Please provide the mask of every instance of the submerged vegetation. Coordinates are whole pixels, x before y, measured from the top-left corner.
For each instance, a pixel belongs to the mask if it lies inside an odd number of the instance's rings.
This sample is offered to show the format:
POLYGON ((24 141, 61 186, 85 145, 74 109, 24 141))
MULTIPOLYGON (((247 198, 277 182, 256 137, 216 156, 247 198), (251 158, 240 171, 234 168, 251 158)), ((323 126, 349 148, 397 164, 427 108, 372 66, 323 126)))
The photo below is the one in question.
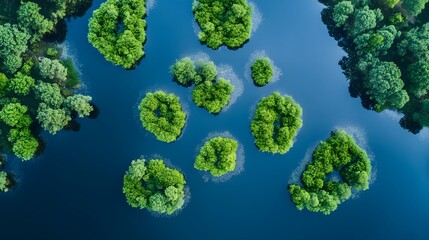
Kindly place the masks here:
POLYGON ((369 187, 369 182, 371 175, 371 163, 365 151, 358 146, 350 135, 340 129, 332 132, 330 137, 326 141, 322 141, 317 147, 312 155, 313 161, 309 162, 301 176, 302 186, 295 184, 289 185, 289 191, 291 195, 291 199, 299 210, 306 208, 311 211, 316 212, 321 212, 324 214, 329 214, 337 209, 338 205, 350 198, 352 190, 367 190, 369 187), (342 181, 336 180, 328 176, 335 171, 341 176, 342 181))
POLYGON ((218 72, 214 63, 210 61, 205 61, 201 60, 196 63, 189 58, 185 57, 174 64, 176 65, 171 66, 171 71, 176 81, 183 86, 190 86, 194 83, 196 85, 192 93, 192 98, 196 105, 207 109, 210 113, 217 114, 230 102, 231 95, 234 90, 234 86, 228 81, 217 76, 218 72))
POLYGON ((120 65, 127 69, 134 67, 144 54, 143 49, 143 45, 146 39, 146 35, 145 30, 146 26, 146 22, 143 18, 146 16, 145 0, 107 0, 107 2, 101 4, 100 8, 94 11, 89 23, 89 31, 88 38, 89 42, 103 54, 106 59, 116 65, 120 65))
POLYGON ((166 166, 162 160, 156 159, 148 161, 143 159, 133 160, 130 166, 124 177, 123 190, 127 201, 130 206, 142 209, 146 208, 157 213, 162 213, 171 214, 182 208, 185 202, 184 197, 185 193, 184 188, 186 182, 183 174, 177 170, 166 166))
POLYGON ((199 170, 205 171, 209 171, 212 176, 220 176, 230 172, 234 171, 236 164, 238 144, 236 140, 228 138, 220 137, 216 137, 211 139, 204 144, 195 160, 194 167, 199 170))
POLYGON ((269 58, 265 57, 260 57, 253 62, 251 66, 251 74, 252 78, 254 81, 255 85, 260 86, 264 86, 269 83, 272 79, 274 74, 274 69, 269 58))
POLYGON ((181 133, 186 121, 186 114, 183 110, 178 97, 173 94, 168 94, 162 91, 158 91, 153 93, 147 93, 145 98, 141 102, 139 106, 140 114, 140 119, 144 127, 155 135, 158 140, 165 142, 174 142, 181 133))
POLYGON ((28 160, 34 157, 37 151, 44 150, 41 148, 40 127, 53 135, 73 122, 77 116, 82 117, 89 116, 92 110, 91 97, 75 94, 74 89, 70 88, 72 82, 74 82, 73 87, 77 87, 79 83, 78 77, 73 75, 76 71, 73 62, 68 59, 61 59, 62 51, 55 42, 48 42, 52 39, 58 39, 57 35, 61 35, 63 30, 61 24, 65 17, 76 16, 85 11, 85 7, 89 7, 92 1, 85 0, 68 2, 56 0, 46 1, 5 1, 0 13, 0 129, 2 133, 0 137, 3 152, 11 152, 18 157, 24 160, 28 160), (68 66, 64 66, 63 62, 68 62, 68 66))
POLYGON ((195 0, 192 8, 195 18, 201 29, 201 31, 198 35, 200 41, 207 44, 207 46, 213 49, 218 49, 221 45, 225 45, 229 48, 237 48, 241 46, 250 39, 252 24, 252 7, 247 2, 247 0, 195 0))
POLYGON ((418 133, 422 128, 429 126, 429 25, 428 21, 429 9, 424 7, 429 0, 406 0, 402 1, 394 0, 318 0, 327 6, 322 12, 322 19, 327 26, 331 36, 335 38, 348 55, 339 62, 350 83, 349 91, 352 97, 360 97, 365 108, 380 112, 387 109, 397 111, 405 115, 400 121, 401 126, 414 133, 418 133))
POLYGON ((298 131, 302 126, 302 109, 290 96, 282 96, 277 91, 269 96, 264 98, 259 102, 253 119, 251 123, 251 130, 252 134, 255 138, 255 143, 259 150, 264 152, 279 153, 284 154, 292 147, 294 138, 297 135, 298 131))

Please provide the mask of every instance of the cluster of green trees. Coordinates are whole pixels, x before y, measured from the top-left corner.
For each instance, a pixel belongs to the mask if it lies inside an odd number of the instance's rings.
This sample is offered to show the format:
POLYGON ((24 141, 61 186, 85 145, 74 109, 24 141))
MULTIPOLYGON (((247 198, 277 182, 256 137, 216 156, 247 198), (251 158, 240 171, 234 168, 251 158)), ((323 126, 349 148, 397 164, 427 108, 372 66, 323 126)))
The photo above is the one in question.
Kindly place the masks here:
POLYGON ((238 143, 235 139, 220 137, 216 137, 209 140, 204 144, 195 160, 194 167, 199 170, 205 171, 209 171, 212 176, 220 176, 230 172, 234 171, 236 163, 238 143))
POLYGON ((184 204, 184 194, 185 196, 184 186, 186 182, 183 174, 177 170, 166 166, 162 160, 156 159, 148 161, 148 162, 143 159, 133 160, 124 176, 123 191, 127 201, 130 206, 142 209, 146 208, 159 213, 171 214, 180 209, 184 204))
POLYGON ((228 81, 217 76, 218 72, 214 63, 210 61, 204 61, 202 60, 196 63, 188 57, 182 58, 184 59, 179 60, 171 67, 171 71, 176 81, 183 86, 190 86, 194 83, 196 85, 192 93, 193 100, 198 107, 206 108, 210 113, 217 114, 229 103, 232 94, 234 90, 234 86, 228 81))
POLYGON ((348 55, 339 62, 350 83, 349 91, 352 97, 360 97, 365 108, 380 112, 386 109, 397 111, 405 115, 400 122, 401 126, 414 133, 418 132, 424 127, 429 126, 429 30, 429 8, 424 8, 428 0, 318 0, 327 6, 322 12, 322 19, 327 26, 331 36, 335 38, 348 55))
POLYGON ((291 195, 291 199, 299 210, 306 208, 311 211, 316 212, 321 212, 326 215, 337 209, 338 205, 347 200, 351 195, 353 189, 359 191, 368 189, 371 171, 371 164, 366 152, 357 145, 352 136, 341 130, 332 131, 330 136, 326 141, 322 141, 317 147, 312 155, 313 161, 309 162, 301 176, 302 185, 294 184, 289 185, 289 191, 291 195), (331 179, 328 176, 335 171, 340 173, 342 181, 331 179))
POLYGON ((28 1, 17 1, 5 0, 0 10, 0 127, 1 133, 0 137, 1 151, 6 152, 11 152, 18 157, 24 160, 28 160, 35 156, 36 152, 41 149, 40 128, 44 129, 53 134, 72 123, 77 116, 81 117, 89 116, 92 110, 91 97, 74 93, 78 84, 70 84, 74 68, 74 64, 64 65, 65 60, 60 60, 61 51, 55 47, 56 43, 49 42, 52 38, 57 39, 53 35, 60 34, 59 26, 65 17, 75 16, 86 10, 92 2, 87 0, 70 0, 66 1, 54 0, 44 1, 40 0, 28 1))
POLYGON ((147 93, 145 97, 141 102, 139 106, 140 114, 140 119, 144 127, 155 135, 158 140, 165 142, 174 142, 181 133, 186 121, 186 114, 183 110, 178 97, 173 94, 168 94, 162 91, 157 91, 153 93, 147 93))
POLYGON ((0 155, 0 192, 8 192, 12 184, 12 181, 10 176, 7 172, 3 170, 4 168, 5 163, 3 155, 0 155))
POLYGON ((251 74, 252 78, 254 81, 255 85, 260 86, 264 86, 269 83, 272 79, 274 74, 274 70, 271 64, 271 62, 269 58, 265 57, 260 57, 253 62, 251 66, 251 74))
POLYGON ((253 119, 251 123, 251 132, 255 139, 255 143, 259 150, 264 152, 279 153, 284 154, 292 147, 294 138, 297 134, 298 130, 302 127, 302 108, 289 96, 282 96, 279 92, 275 92, 269 96, 264 98, 259 102, 253 119))
POLYGON ((92 17, 89 22, 89 28, 88 41, 108 60, 116 65, 120 65, 127 69, 133 68, 144 55, 143 46, 146 39, 146 35, 145 31, 146 25, 144 18, 146 14, 145 0, 107 0, 105 3, 101 4, 100 8, 94 11, 92 17))
POLYGON ((195 0, 192 8, 195 18, 201 29, 201 31, 198 35, 201 42, 206 43, 211 49, 218 49, 221 45, 225 45, 229 48, 235 49, 241 46, 250 39, 252 24, 252 7, 248 4, 247 0, 195 0))

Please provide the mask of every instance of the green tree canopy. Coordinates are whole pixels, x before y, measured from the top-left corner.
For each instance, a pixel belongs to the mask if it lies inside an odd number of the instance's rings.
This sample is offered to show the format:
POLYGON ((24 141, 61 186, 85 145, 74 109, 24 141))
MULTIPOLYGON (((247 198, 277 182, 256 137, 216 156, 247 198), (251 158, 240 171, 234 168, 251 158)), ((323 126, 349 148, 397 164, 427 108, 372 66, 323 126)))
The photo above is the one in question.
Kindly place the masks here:
POLYGON ((40 81, 34 86, 34 91, 37 99, 44 103, 49 107, 55 109, 60 108, 65 100, 61 93, 60 87, 55 83, 48 83, 40 81))
POLYGON ((14 73, 20 68, 22 64, 22 60, 21 55, 26 52, 28 47, 27 44, 30 38, 29 34, 20 30, 17 25, 11 25, 9 22, 4 24, 0 24, 0 69, 8 73, 14 73))
POLYGON ((313 161, 309 162, 301 176, 302 186, 295 184, 289 185, 289 192, 294 203, 299 210, 306 208, 311 211, 316 212, 321 212, 324 214, 329 214, 337 209, 338 205, 347 200, 351 195, 351 190, 367 190, 369 187, 369 181, 371 174, 371 164, 366 152, 357 145, 352 137, 342 130, 332 131, 331 136, 326 141, 322 141, 317 147, 312 155, 313 161), (338 171, 342 179, 342 181, 332 179, 327 177, 334 171, 338 171))
POLYGON ((73 111, 77 112, 78 116, 81 117, 89 116, 90 114, 94 109, 92 105, 89 103, 92 101, 92 97, 79 94, 75 94, 77 95, 69 96, 65 101, 65 106, 69 109, 73 111))
POLYGON ((184 204, 184 186, 186 182, 183 174, 177 170, 166 166, 162 160, 157 159, 151 160, 147 162, 143 159, 133 160, 130 166, 124 177, 123 190, 127 201, 130 206, 142 209, 145 208, 160 213, 171 214, 180 209, 181 209, 184 204))
POLYGON ((143 45, 146 39, 145 29, 146 25, 144 18, 146 14, 145 4, 145 0, 109 0, 101 4, 100 8, 94 11, 92 17, 89 22, 89 32, 88 36, 89 42, 103 54, 106 59, 116 65, 120 65, 128 69, 134 67, 144 54, 143 49, 143 45))
POLYGON ((26 31, 31 35, 30 42, 33 43, 40 40, 44 34, 53 30, 54 24, 43 16, 40 12, 40 8, 38 4, 33 2, 24 2, 19 8, 17 12, 18 18, 18 23, 20 27, 26 31))
POLYGON ((251 130, 252 134, 255 138, 255 143, 259 150, 264 152, 279 153, 284 154, 293 146, 293 140, 302 126, 302 109, 290 96, 282 96, 277 91, 269 96, 264 98, 259 102, 253 119, 251 123, 251 130))
POLYGON ((147 93, 145 97, 141 102, 139 106, 140 114, 140 119, 144 127, 155 135, 158 140, 165 142, 172 142, 176 140, 181 133, 186 121, 186 114, 183 110, 178 97, 173 94, 168 94, 162 91, 158 91, 153 93, 147 93))
POLYGON ((14 78, 10 79, 9 84, 8 86, 10 91, 14 92, 15 94, 25 96, 29 94, 31 90, 35 83, 35 81, 31 76, 25 75, 20 72, 18 72, 15 76, 14 78))
POLYGON ((252 63, 251 68, 251 75, 254 82, 257 86, 263 86, 267 84, 271 81, 274 74, 274 70, 271 64, 271 62, 269 58, 265 57, 262 57, 257 59, 252 63))
POLYGON ((197 106, 205 108, 211 113, 217 114, 230 102, 231 95, 234 90, 234 86, 228 81, 222 78, 220 78, 214 83, 210 81, 206 81, 198 85, 193 89, 192 94, 192 98, 197 106))
POLYGON ((67 78, 67 68, 57 60, 52 60, 48 58, 43 58, 39 64, 39 68, 40 74, 43 78, 46 78, 52 80, 57 80, 61 82, 65 81, 67 78))
POLYGON ((194 165, 194 168, 204 171, 209 171, 211 175, 216 176, 220 176, 230 172, 234 171, 236 164, 236 155, 238 144, 236 140, 228 138, 220 137, 216 137, 211 139, 204 144, 200 150, 200 152, 196 158, 194 165))
POLYGON ((53 109, 49 107, 45 104, 41 103, 38 110, 37 115, 37 119, 41 125, 43 129, 44 129, 53 135, 55 134, 68 124, 71 119, 71 118, 67 112, 63 109, 53 109))

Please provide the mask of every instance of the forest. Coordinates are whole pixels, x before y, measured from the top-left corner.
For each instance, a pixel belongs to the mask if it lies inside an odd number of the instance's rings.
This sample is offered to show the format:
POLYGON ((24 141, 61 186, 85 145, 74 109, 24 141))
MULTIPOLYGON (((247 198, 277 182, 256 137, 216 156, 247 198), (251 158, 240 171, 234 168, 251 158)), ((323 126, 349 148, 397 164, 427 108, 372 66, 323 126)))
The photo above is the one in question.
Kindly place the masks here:
POLYGON ((424 8, 428 0, 318 0, 327 7, 322 12, 322 19, 329 31, 330 36, 336 39, 347 55, 340 61, 340 65, 349 82, 349 90, 351 97, 360 97, 363 107, 379 112, 385 110, 392 110, 403 114, 400 124, 404 128, 413 133, 417 133, 424 127, 429 127, 429 22, 429 8, 424 8))
MULTIPOLYGON (((29 160, 42 152, 45 144, 40 134, 43 129, 53 135, 62 129, 79 130, 79 124, 74 120, 78 117, 95 117, 92 113, 94 109, 91 97, 79 94, 80 80, 72 60, 62 57, 62 48, 57 44, 64 40, 67 29, 65 21, 67 18, 81 16, 92 3, 92 1, 84 0, 72 0, 68 1, 52 0, 47 1, 36 0, 32 1, 3 1, 0 10, 0 143, 2 153, 12 153, 23 160, 29 160)), ((5 175, 1 175, 4 183, 5 175)))

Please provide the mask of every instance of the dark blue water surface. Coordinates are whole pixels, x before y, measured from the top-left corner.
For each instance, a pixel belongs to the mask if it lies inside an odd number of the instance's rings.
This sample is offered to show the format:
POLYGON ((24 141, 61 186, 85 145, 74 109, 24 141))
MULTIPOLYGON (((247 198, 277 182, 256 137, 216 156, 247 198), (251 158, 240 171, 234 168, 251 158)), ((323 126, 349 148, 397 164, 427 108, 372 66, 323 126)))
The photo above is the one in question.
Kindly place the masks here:
POLYGON ((103 1, 97 0, 85 16, 70 22, 67 43, 79 62, 86 93, 92 95, 100 110, 99 118, 95 120, 83 119, 80 133, 62 132, 54 136, 46 134, 47 148, 43 156, 26 163, 9 156, 8 167, 18 177, 19 183, 14 191, 0 195, 0 239, 311 239, 429 239, 429 138, 424 134, 412 135, 400 127, 394 114, 373 112, 362 109, 360 101, 349 96, 347 83, 337 63, 344 54, 333 39, 329 37, 320 15, 322 7, 316 0, 253 0, 263 17, 260 27, 244 47, 236 51, 224 48, 214 51, 199 43, 195 33, 195 24, 191 10, 192 0, 158 0, 148 14, 147 42, 145 46, 146 56, 135 70, 127 71, 108 63, 87 41, 88 19, 103 1), (287 186, 292 174, 311 149, 320 141, 328 137, 330 131, 337 127, 343 127, 365 136, 368 151, 374 156, 375 180, 370 189, 339 206, 338 210, 329 216, 296 209, 289 197, 287 186), (171 217, 156 217, 147 211, 128 207, 122 192, 122 178, 131 161, 143 155, 150 158, 158 154, 184 172, 191 194, 190 202, 178 215, 171 217), (168 69, 179 57, 205 52, 217 64, 230 65, 243 83, 243 93, 229 109, 216 117, 196 107, 190 96, 191 91, 174 83, 168 69), (259 152, 254 145, 249 126, 253 110, 259 100, 274 91, 290 95, 303 107, 303 126, 292 149, 286 155, 275 155, 259 152), (137 105, 146 92, 160 89, 178 94, 189 115, 183 136, 176 142, 168 144, 157 141, 154 136, 143 129, 139 120, 137 105), (204 182, 201 173, 192 168, 197 148, 210 133, 227 131, 244 146, 245 160, 243 172, 222 183, 204 182), (283 72, 280 80, 263 88, 256 88, 246 76, 246 65, 255 51, 264 51, 283 72))

